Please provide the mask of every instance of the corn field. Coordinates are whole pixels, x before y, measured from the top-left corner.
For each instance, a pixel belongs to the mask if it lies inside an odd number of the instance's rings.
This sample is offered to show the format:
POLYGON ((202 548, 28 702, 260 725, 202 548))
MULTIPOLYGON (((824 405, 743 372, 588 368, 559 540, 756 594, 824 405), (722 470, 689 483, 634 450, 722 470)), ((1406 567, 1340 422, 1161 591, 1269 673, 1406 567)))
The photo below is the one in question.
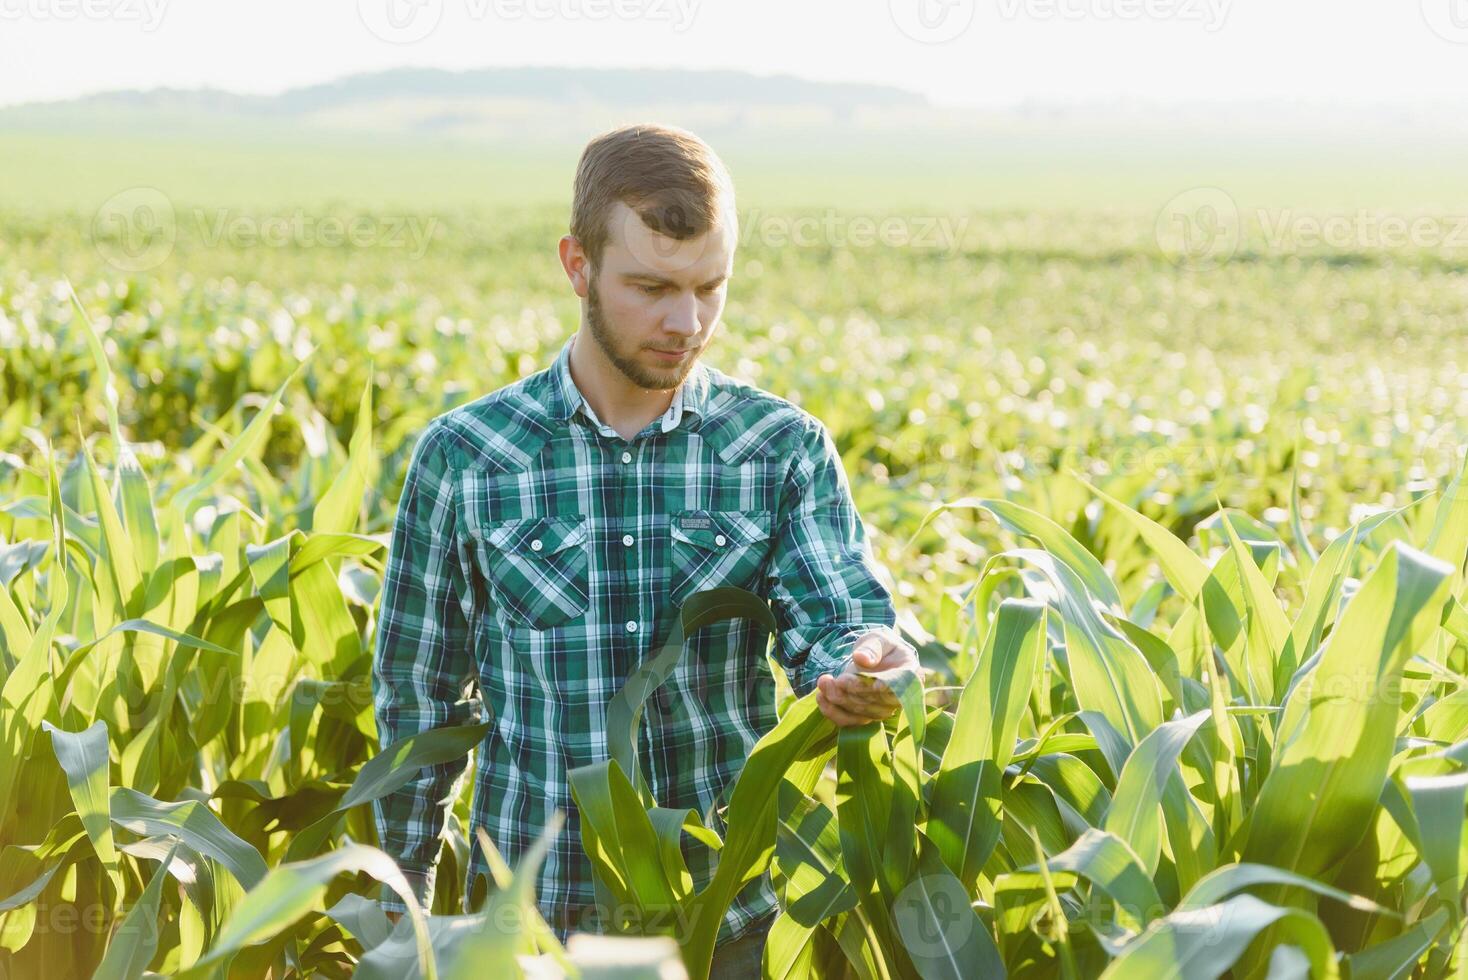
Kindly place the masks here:
MULTIPOLYGON (((266 359, 230 346, 238 330, 193 345, 188 366, 152 336, 178 327, 147 285, 72 290, 21 283, 0 264, 11 285, 1 434, 15 450, 0 460, 0 977, 707 976, 722 912, 751 877, 770 873, 782 905, 764 955, 773 978, 1165 977, 1454 977, 1468 972, 1463 923, 1468 886, 1468 468, 1453 437, 1437 439, 1454 464, 1429 470, 1411 462, 1463 401, 1454 364, 1427 354, 1366 386, 1389 404, 1413 380, 1432 392, 1426 420, 1333 391, 1302 354, 1268 378, 1274 403, 1308 418, 1324 399, 1341 425, 1283 434, 1245 409, 1265 377, 1181 370, 1156 385, 1194 392, 1180 427, 1110 399, 1104 351, 1065 360, 1060 326, 1038 361, 1007 353, 983 371, 963 353, 942 370, 937 328, 898 344, 849 321, 845 332, 781 323, 737 348, 752 361, 796 334, 811 364, 860 341, 902 381, 902 400, 849 394, 787 357, 767 359, 834 423, 867 521, 902 533, 880 535, 878 552, 900 580, 900 626, 923 654, 924 674, 890 678, 904 706, 889 722, 839 730, 784 688, 779 723, 751 752, 715 834, 707 815, 658 807, 639 771, 635 748, 643 706, 699 626, 738 615, 774 628, 768 607, 747 591, 712 589, 669 611, 679 626, 618 697, 605 762, 572 774, 582 840, 606 897, 633 923, 666 923, 655 935, 556 939, 533 904, 539 854, 561 829, 554 822, 514 868, 469 824, 467 791, 452 807, 432 907, 391 924, 372 897, 408 883, 377 843, 369 805, 430 765, 470 753, 485 728, 446 728, 381 746, 372 717, 370 659, 395 470, 423 413, 420 386, 465 338, 453 318, 377 292, 366 315, 360 297, 264 296, 250 286, 212 281, 207 303, 279 334, 266 359), (333 338, 394 317, 393 338, 413 337, 409 359, 384 342, 397 384, 358 357, 337 371, 293 340, 308 321, 333 338), (1081 443, 1150 452, 1190 432, 1210 456, 1205 480, 1171 451, 1164 466, 1101 467, 1069 456, 1068 419, 1081 443), (473 848, 482 849, 496 878, 467 911, 458 884, 473 848), (718 851, 713 878, 694 882, 681 855, 686 842, 718 851), (1028 414, 1009 402, 1042 389, 1057 402, 1028 414), (1418 442, 1374 438, 1381 415, 1418 442), (964 425, 993 415, 981 446, 964 425), (193 444, 153 448, 187 430, 193 444), (289 328, 268 310, 299 309, 289 328)), ((492 370, 516 374, 531 365, 505 340, 492 370)), ((756 250, 782 284, 799 278, 756 250)))

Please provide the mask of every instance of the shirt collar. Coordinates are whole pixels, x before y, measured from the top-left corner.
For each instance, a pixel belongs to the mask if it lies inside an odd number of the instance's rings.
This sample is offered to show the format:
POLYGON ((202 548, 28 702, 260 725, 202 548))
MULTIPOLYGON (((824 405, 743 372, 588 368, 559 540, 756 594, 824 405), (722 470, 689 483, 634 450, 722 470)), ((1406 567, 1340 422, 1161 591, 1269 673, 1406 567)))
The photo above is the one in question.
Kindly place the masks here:
MULTIPOLYGON (((569 365, 570 352, 576 337, 574 333, 562 346, 552 366, 548 408, 550 416, 558 420, 570 419, 579 409, 596 427, 605 428, 574 382, 569 365)), ((670 406, 661 418, 661 431, 668 432, 679 426, 685 413, 691 415, 690 428, 695 428, 705 412, 710 385, 707 367, 699 361, 675 390, 670 406)))

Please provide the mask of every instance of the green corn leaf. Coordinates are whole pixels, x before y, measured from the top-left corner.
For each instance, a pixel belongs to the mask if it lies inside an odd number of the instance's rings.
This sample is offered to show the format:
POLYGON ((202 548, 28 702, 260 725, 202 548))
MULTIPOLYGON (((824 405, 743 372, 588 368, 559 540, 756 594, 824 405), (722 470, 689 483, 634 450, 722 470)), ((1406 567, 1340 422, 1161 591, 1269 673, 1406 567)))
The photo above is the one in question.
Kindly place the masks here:
POLYGON ((305 540, 297 543, 289 563, 289 574, 294 578, 324 560, 337 557, 358 557, 377 553, 384 550, 383 542, 375 538, 353 533, 336 533, 314 532, 305 540))
MULTIPOLYGON (((1087 830, 1067 850, 1046 859, 1051 871, 1066 871, 1092 882, 1109 896, 1116 904, 1118 919, 1133 929, 1143 928, 1162 913, 1164 907, 1153 882, 1137 855, 1125 841, 1109 832, 1092 828, 1087 830)), ((1030 865, 1026 870, 1038 871, 1038 865, 1030 865)))
POLYGON ((0 898, 0 914, 28 904, 36 899, 49 883, 56 873, 63 869, 65 862, 58 861, 40 872, 37 876, 14 892, 4 898, 0 898))
POLYGON ((79 646, 72 651, 56 680, 60 689, 67 689, 75 673, 85 665, 91 652, 112 636, 125 633, 146 633, 170 640, 178 646, 207 651, 232 658, 239 658, 239 652, 190 634, 178 631, 145 619, 131 619, 117 624, 97 638, 79 646))
POLYGON ((814 691, 793 703, 772 730, 756 743, 734 785, 726 815, 726 830, 717 868, 709 884, 683 906, 683 920, 690 926, 678 939, 690 976, 697 980, 707 976, 719 927, 729 905, 744 884, 767 869, 776 842, 777 804, 782 780, 788 780, 797 792, 808 794, 820 776, 834 747, 833 726, 819 710, 814 691))
POLYGON ((1019 725, 1030 695, 1032 681, 1042 662, 1047 632, 1046 606, 1038 601, 1010 599, 1001 604, 972 675, 967 680, 960 695, 951 734, 933 783, 927 832, 948 868, 963 882, 975 882, 999 837, 1000 776, 1011 758, 1019 725))
POLYGON ((1157 679, 1142 654, 1099 614, 1079 577, 1068 566, 1048 553, 1021 548, 994 556, 986 565, 985 574, 999 561, 1018 561, 1041 574, 1054 593, 1054 603, 1063 621, 1070 683, 1075 696, 1083 709, 1100 713, 1131 748, 1162 722, 1161 691, 1157 679))
POLYGON ((160 541, 155 507, 151 487, 130 445, 125 442, 119 445, 117 466, 119 502, 129 538, 132 543, 140 572, 146 575, 158 565, 160 541))
POLYGON ((480 923, 464 941, 458 944, 453 959, 446 964, 445 975, 448 980, 474 980, 487 976, 513 976, 519 973, 516 956, 529 948, 533 923, 539 919, 535 911, 535 884, 542 864, 552 842, 564 823, 564 815, 558 810, 517 864, 511 887, 496 892, 489 898, 480 923))
POLYGON ((329 883, 340 874, 351 872, 365 873, 391 888, 405 902, 415 935, 419 970, 431 980, 436 973, 426 922, 409 884, 391 858, 377 849, 358 844, 349 844, 339 849, 303 862, 288 862, 277 866, 252 885, 225 922, 208 953, 182 976, 190 976, 206 967, 224 960, 248 945, 278 935, 303 915, 318 908, 329 883))
POLYGON ((617 908, 624 910, 629 921, 609 924, 618 931, 637 930, 665 918, 680 898, 677 882, 686 871, 680 860, 679 875, 670 875, 664 865, 664 849, 647 810, 614 759, 578 768, 570 773, 570 787, 581 818, 583 844, 605 882, 618 896, 617 908))
POLYGON ((1434 944, 1449 921, 1449 913, 1440 907, 1429 916, 1401 934, 1346 957, 1349 967, 1351 980, 1402 980, 1413 975, 1413 969, 1434 944))
POLYGON ((766 937, 763 954, 763 977, 767 980, 804 980, 815 975, 816 937, 819 926, 802 925, 788 914, 779 914, 772 924, 766 937))
POLYGON ((363 764, 347 793, 338 806, 342 810, 377 799, 391 792, 419 774, 421 768, 461 758, 483 741, 493 723, 485 722, 479 724, 437 728, 411 735, 394 742, 363 764))
POLYGON ((54 752, 67 777, 72 799, 97 855, 114 886, 114 895, 120 898, 124 892, 112 830, 109 808, 109 765, 108 732, 105 722, 97 721, 82 732, 68 732, 44 720, 42 728, 50 733, 54 752))
POLYGON ((133 833, 145 836, 174 835, 196 852, 219 862, 247 889, 254 887, 269 871, 257 850, 226 827, 220 819, 202 803, 195 800, 173 803, 164 803, 129 788, 119 786, 111 789, 109 809, 113 823, 133 833))
POLYGON ((661 686, 683 656, 686 637, 704 626, 729 619, 748 618, 762 625, 772 634, 779 630, 767 601, 746 590, 728 587, 706 590, 689 596, 674 618, 674 627, 660 649, 634 670, 607 707, 607 734, 608 754, 634 783, 646 806, 655 806, 637 758, 638 732, 645 703, 655 690, 661 686))
POLYGON ((133 544, 89 451, 83 442, 82 453, 91 490, 97 509, 105 550, 104 570, 116 590, 116 609, 134 611, 136 602, 141 598, 138 594, 142 577, 133 544))
POLYGON ((1198 595, 1211 573, 1205 562, 1167 528, 1100 490, 1076 474, 1077 479, 1093 493, 1112 507, 1130 524, 1153 551, 1165 576, 1176 591, 1189 602, 1198 595))
POLYGON ((890 975, 876 945, 874 933, 858 908, 848 912, 839 914, 825 926, 833 938, 841 956, 832 955, 822 961, 833 965, 842 962, 842 957, 856 980, 885 980, 890 975))
POLYGON ((910 878, 917 861, 916 827, 921 821, 922 797, 921 782, 923 778, 922 756, 926 725, 923 688, 920 675, 909 667, 873 674, 899 699, 900 709, 892 742, 893 790, 887 827, 886 856, 882 869, 886 894, 893 894, 910 878))
POLYGON ((1410 655, 1438 625, 1451 567, 1400 542, 1393 542, 1343 614, 1340 623, 1316 664, 1292 688, 1279 724, 1274 760, 1244 829, 1243 861, 1276 866, 1313 877, 1349 852, 1370 824, 1394 749, 1401 671, 1410 655))
MULTIPOLYGON (((840 841, 836 815, 827 805, 801 797, 792 802, 782 799, 780 809, 791 811, 791 819, 780 819, 777 832, 776 859, 780 870, 787 878, 781 901, 782 908, 796 923, 813 928, 824 920, 856 907, 857 895, 848 882, 840 851, 840 841)), ((782 797, 797 797, 791 786, 782 783, 782 797)))
POLYGON ((1243 889, 1263 885, 1284 885, 1298 887, 1332 899, 1352 908, 1399 919, 1401 914, 1363 896, 1356 895, 1323 883, 1313 878, 1266 865, 1241 863, 1228 865, 1215 869, 1198 881, 1177 906, 1178 910, 1195 909, 1217 904, 1243 889))
POLYGON ((163 883, 167 876, 169 867, 180 844, 176 842, 155 870, 141 896, 128 911, 121 924, 111 936, 104 956, 93 976, 93 980, 136 980, 141 977, 157 951, 159 937, 158 918, 163 883))
POLYGON ((1309 565, 1313 566, 1320 557, 1303 525, 1301 513, 1299 486, 1299 454, 1297 441, 1291 473, 1290 516, 1291 529, 1298 547, 1309 565))
POLYGON ((1059 525, 1039 513, 1004 499, 967 497, 958 500, 936 504, 925 516, 908 541, 909 547, 925 527, 941 513, 955 509, 980 509, 990 514, 1005 528, 1015 534, 1034 540, 1073 570, 1089 591, 1111 609, 1120 613, 1123 605, 1115 586, 1096 557, 1059 525))
POLYGON ((1187 743, 1211 716, 1211 711, 1201 710, 1185 718, 1162 724, 1138 745, 1126 762, 1105 819, 1104 829, 1126 842, 1139 857, 1149 874, 1155 873, 1160 859, 1162 834, 1160 811, 1165 789, 1176 771, 1177 760, 1187 743))
POLYGON ((1461 864, 1468 845, 1468 821, 1465 817, 1465 799, 1468 795, 1468 771, 1426 776, 1408 776, 1405 781, 1419 828, 1419 845, 1423 859, 1431 870, 1442 900, 1457 924, 1462 918, 1462 899, 1468 879, 1468 870, 1461 864))
POLYGON ((1459 472, 1445 490, 1439 502, 1426 548, 1428 553, 1461 571, 1468 546, 1468 453, 1465 453, 1459 472))
POLYGON ((165 861, 163 866, 182 886, 203 923, 212 923, 219 898, 211 862, 202 858, 173 836, 158 836, 120 844, 117 849, 129 855, 156 861, 165 861))
POLYGON ((975 977, 1004 978, 1007 971, 988 928, 973 908, 968 890, 948 868, 930 842, 924 841, 920 849, 916 877, 901 890, 892 902, 892 915, 906 955, 922 980, 967 980, 975 977))
POLYGON ((217 457, 198 480, 180 490, 170 502, 167 508, 171 557, 181 557, 185 546, 183 529, 192 512, 192 506, 210 487, 231 470, 245 457, 255 450, 268 433, 273 415, 285 392, 306 368, 310 357, 309 353, 276 391, 268 397, 237 439, 217 457))
POLYGON ((1247 623, 1246 633, 1247 641, 1246 671, 1250 684, 1251 704, 1274 704, 1298 665, 1294 648, 1290 640, 1290 623, 1271 587, 1229 521, 1222 521, 1241 580, 1240 596, 1247 623))
POLYGON ((893 882, 888 865, 891 856, 888 844, 893 816, 896 776, 886 730, 879 722, 840 728, 837 735, 837 769, 836 804, 842 860, 861 908, 897 974, 912 968, 901 949, 898 927, 891 913, 902 884, 893 882))
POLYGON ((313 512, 311 528, 313 533, 351 532, 359 523, 363 496, 372 479, 373 449, 372 402, 372 371, 369 367, 367 374, 368 379, 359 402, 356 420, 345 467, 338 471, 333 481, 317 502, 313 512))
POLYGON ((423 768, 463 758, 483 741, 494 722, 440 727, 406 736, 389 745, 362 765, 348 790, 332 810, 294 836, 287 851, 286 861, 299 861, 318 853, 335 831, 346 811, 386 796, 420 775, 423 768))
POLYGON ((1070 821, 1080 829, 1098 826, 1103 822, 1112 797, 1096 772, 1074 755, 1062 752, 1053 752, 1033 759, 1021 777, 1034 779, 1049 788, 1062 808, 1070 811, 1070 821))
POLYGON ((1106 980, 1127 980, 1134 977, 1171 977, 1180 980, 1213 980, 1227 972, 1256 938, 1267 929, 1274 929, 1284 943, 1303 949, 1315 977, 1338 977, 1330 935, 1315 916, 1299 910, 1275 906, 1248 895, 1238 895, 1220 904, 1175 912, 1154 922, 1143 935, 1126 947, 1101 975, 1106 980))
POLYGON ((43 718, 52 715, 57 667, 53 656, 52 643, 71 596, 66 571, 67 527, 54 455, 47 445, 48 485, 53 562, 48 578, 49 610, 0 690, 0 814, 18 810, 14 798, 16 777, 29 755, 33 737, 43 718))
POLYGON ((159 536, 150 488, 130 444, 123 438, 118 411, 118 394, 110 364, 91 319, 69 281, 67 287, 84 327, 84 334, 100 384, 110 433, 117 457, 118 497, 136 570, 141 575, 149 572, 158 564, 159 536))
MULTIPOLYGON (((379 902, 362 895, 350 893, 342 896, 332 907, 325 910, 326 914, 346 932, 359 941, 365 950, 370 950, 387 939, 394 932, 394 924, 388 919, 386 911, 379 902)), ((433 932, 433 917, 430 917, 430 933, 433 932)))
POLYGON ((722 841, 716 833, 706 827, 694 809, 681 810, 657 807, 647 812, 657 839, 663 870, 679 901, 684 900, 691 894, 693 881, 682 852, 682 838, 684 834, 714 850, 722 848, 722 841))
POLYGON ((1468 609, 1461 600, 1455 598, 1450 601, 1450 610, 1443 624, 1445 629, 1461 642, 1468 646, 1468 609))

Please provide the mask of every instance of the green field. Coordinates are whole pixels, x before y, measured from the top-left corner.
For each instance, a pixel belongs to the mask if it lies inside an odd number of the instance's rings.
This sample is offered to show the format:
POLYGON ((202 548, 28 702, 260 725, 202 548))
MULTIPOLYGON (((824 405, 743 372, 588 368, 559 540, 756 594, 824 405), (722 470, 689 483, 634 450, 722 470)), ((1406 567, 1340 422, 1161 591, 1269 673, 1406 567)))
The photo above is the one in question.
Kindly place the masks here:
MULTIPOLYGON (((1448 976, 1462 968, 1468 731, 1468 482, 1460 479, 1468 437, 1468 228, 1461 230, 1461 161, 1449 155, 1403 170, 1386 150, 1343 169, 1328 146, 1232 153, 1143 142, 1072 158, 1032 133, 1006 143, 952 139, 925 178, 923 146, 876 140, 804 157, 772 144, 731 147, 743 225, 727 310, 708 362, 808 408, 831 429, 907 632, 932 669, 903 718, 836 735, 805 700, 791 704, 743 778, 748 806, 728 825, 722 860, 756 873, 772 858, 786 908, 767 949, 772 976, 965 976, 1003 966, 1011 976, 1236 975, 1448 976), (1240 240, 1183 258, 1157 232, 1176 193, 1223 187, 1243 217, 1240 240), (1371 236, 1388 221, 1423 222, 1413 242, 1388 245, 1371 236), (1310 220, 1355 217, 1346 239, 1317 242, 1310 220), (916 902, 914 882, 946 892, 916 902)), ((397 976, 428 965, 410 933, 385 940, 361 901, 392 875, 375 854, 369 793, 415 772, 430 745, 379 754, 365 683, 386 539, 413 439, 431 417, 547 365, 579 315, 555 256, 575 150, 323 140, 306 150, 227 133, 213 140, 1 132, 0 234, 0 976, 117 975, 219 970, 242 976, 397 976), (94 928, 58 928, 58 908, 100 909, 94 928), (179 836, 172 879, 156 871, 179 836)), ((717 891, 679 892, 676 870, 640 852, 627 825, 609 830, 601 871, 647 907, 716 907, 717 891), (665 874, 667 895, 633 887, 665 874)), ((505 887, 480 914, 525 907, 510 935, 435 941, 441 975, 552 951, 518 889, 505 887)), ((455 879, 470 846, 466 786, 427 930, 460 910, 455 879)), ((708 938, 693 927, 673 936, 696 977, 708 938)))

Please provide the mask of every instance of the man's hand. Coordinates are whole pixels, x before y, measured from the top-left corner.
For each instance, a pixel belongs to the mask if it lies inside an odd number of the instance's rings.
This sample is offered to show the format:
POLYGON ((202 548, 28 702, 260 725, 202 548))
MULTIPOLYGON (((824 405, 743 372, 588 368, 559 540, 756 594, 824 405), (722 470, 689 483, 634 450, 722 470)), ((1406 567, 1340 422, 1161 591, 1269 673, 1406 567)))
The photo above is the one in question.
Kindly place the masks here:
POLYGON ((921 669, 915 648, 901 639, 894 629, 883 627, 860 635, 853 648, 851 659, 838 675, 821 675, 817 680, 817 703, 824 715, 839 727, 853 726, 886 719, 898 710, 900 703, 888 685, 907 669, 921 676, 921 669))

